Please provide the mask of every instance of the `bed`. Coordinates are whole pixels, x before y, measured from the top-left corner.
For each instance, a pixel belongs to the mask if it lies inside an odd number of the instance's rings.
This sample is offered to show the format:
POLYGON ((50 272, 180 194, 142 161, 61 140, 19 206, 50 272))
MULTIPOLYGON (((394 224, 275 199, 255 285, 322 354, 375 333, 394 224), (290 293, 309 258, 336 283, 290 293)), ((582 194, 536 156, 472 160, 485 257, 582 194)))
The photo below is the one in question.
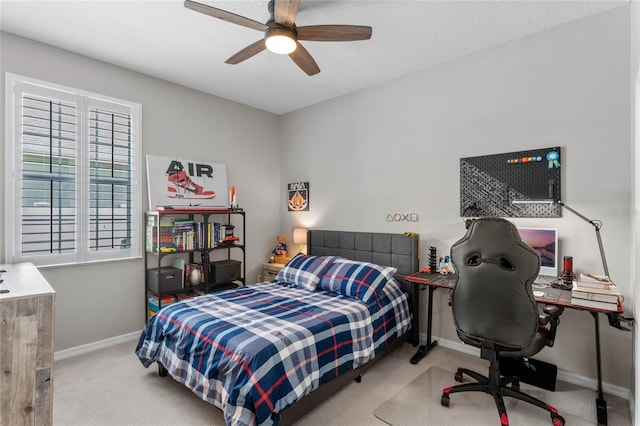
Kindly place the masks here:
POLYGON ((161 372, 165 371, 200 397, 221 409, 228 425, 274 425, 291 424, 347 382, 356 378, 367 368, 408 339, 413 343, 417 327, 411 314, 412 288, 402 277, 418 270, 418 236, 414 234, 391 234, 312 230, 308 234, 309 255, 296 255, 280 272, 275 281, 245 286, 175 303, 164 308, 148 320, 136 348, 136 353, 145 368, 157 362, 161 372))

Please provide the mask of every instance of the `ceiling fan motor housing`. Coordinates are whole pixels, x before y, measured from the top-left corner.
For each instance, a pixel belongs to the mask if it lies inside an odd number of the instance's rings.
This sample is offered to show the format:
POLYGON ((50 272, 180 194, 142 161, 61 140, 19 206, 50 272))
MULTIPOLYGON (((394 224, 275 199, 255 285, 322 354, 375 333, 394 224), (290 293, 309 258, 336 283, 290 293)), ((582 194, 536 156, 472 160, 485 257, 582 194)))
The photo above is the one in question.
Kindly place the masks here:
POLYGON ((291 53, 296 47, 297 33, 293 27, 291 28, 278 24, 272 21, 267 23, 268 28, 265 31, 265 41, 268 49, 276 53, 285 54, 291 53))
POLYGON ((297 41, 297 32, 294 26, 290 28, 280 24, 278 24, 272 21, 268 21, 266 25, 269 27, 265 31, 265 38, 272 36, 279 35, 283 35, 291 38, 297 41))

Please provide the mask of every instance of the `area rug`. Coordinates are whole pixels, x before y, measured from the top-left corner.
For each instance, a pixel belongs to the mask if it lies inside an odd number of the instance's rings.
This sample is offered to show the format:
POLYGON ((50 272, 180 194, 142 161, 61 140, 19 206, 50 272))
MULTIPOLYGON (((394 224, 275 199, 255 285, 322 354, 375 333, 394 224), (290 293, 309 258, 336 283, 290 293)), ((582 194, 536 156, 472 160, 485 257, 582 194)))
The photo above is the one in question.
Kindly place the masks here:
MULTIPOLYGON (((424 373, 377 409, 374 414, 379 419, 392 426, 440 425, 485 425, 494 426, 500 423, 498 413, 492 396, 482 392, 469 392, 450 395, 450 407, 443 407, 440 402, 443 388, 457 384, 454 379, 454 373, 433 366, 424 373)), ((575 425, 596 425, 595 391, 564 382, 558 381, 555 392, 544 390, 521 382, 521 390, 556 407, 568 426, 575 425)), ((511 426, 551 425, 551 417, 546 411, 524 402, 510 398, 505 398, 505 403, 511 426)), ((608 425, 630 426, 631 422, 628 404, 624 399, 606 395, 608 406, 608 425)), ((473 380, 465 377, 463 382, 469 382, 473 380)))

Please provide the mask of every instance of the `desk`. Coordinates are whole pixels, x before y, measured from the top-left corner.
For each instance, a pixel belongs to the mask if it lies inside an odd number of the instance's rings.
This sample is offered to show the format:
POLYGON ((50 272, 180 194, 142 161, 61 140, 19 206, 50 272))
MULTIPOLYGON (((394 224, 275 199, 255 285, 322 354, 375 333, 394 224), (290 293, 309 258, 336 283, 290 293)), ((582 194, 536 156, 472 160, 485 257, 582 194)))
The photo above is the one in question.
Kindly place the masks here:
MULTIPOLYGON (((599 313, 606 314, 610 325, 621 330, 629 331, 629 329, 622 326, 621 322, 629 322, 633 320, 622 316, 623 311, 620 304, 618 311, 600 310, 571 304, 571 291, 554 289, 555 294, 553 299, 546 297, 536 298, 537 303, 554 304, 563 307, 585 311, 591 314, 594 319, 595 329, 595 344, 597 367, 597 393, 596 404, 598 424, 607 425, 607 406, 603 396, 601 370, 600 338, 598 317, 599 313)), ((433 273, 416 272, 405 277, 406 281, 412 283, 414 290, 414 306, 419 307, 419 291, 421 286, 426 286, 428 290, 427 335, 426 345, 420 345, 417 352, 409 361, 413 364, 417 364, 431 349, 437 345, 437 341, 432 340, 433 294, 438 288, 453 289, 458 278, 454 275, 444 275, 433 273)))

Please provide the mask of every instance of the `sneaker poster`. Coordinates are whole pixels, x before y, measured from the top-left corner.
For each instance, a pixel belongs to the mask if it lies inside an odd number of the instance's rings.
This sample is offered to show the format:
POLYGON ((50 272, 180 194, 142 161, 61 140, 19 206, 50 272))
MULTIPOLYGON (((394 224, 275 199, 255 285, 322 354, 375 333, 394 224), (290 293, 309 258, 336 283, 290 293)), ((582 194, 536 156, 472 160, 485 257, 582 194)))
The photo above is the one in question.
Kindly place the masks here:
POLYGON ((214 163, 201 160, 190 160, 177 158, 146 155, 147 176, 149 199, 149 209, 154 210, 158 207, 176 207, 229 208, 229 203, 225 164, 214 163))

